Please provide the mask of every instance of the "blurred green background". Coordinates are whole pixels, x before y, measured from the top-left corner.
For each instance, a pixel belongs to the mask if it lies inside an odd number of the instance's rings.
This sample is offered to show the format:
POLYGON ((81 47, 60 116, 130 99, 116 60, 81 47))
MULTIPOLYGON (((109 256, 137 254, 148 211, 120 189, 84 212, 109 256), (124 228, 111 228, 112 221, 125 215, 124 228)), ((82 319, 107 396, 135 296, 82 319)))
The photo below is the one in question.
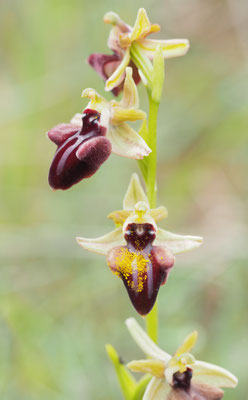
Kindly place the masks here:
MULTIPOLYGON (((167 285, 161 288, 159 296, 160 344, 169 352, 173 352, 186 334, 197 328, 201 334, 194 353, 198 358, 226 367, 239 377, 240 383, 236 390, 226 390, 225 399, 247 399, 248 320, 247 219, 247 163, 248 99, 247 83, 248 73, 248 3, 242 0, 146 0, 142 1, 26 0, 1 0, 0 5, 0 39, 1 45, 0 152, 0 397, 4 400, 110 400, 122 399, 113 369, 105 354, 104 343, 112 343, 125 361, 142 356, 127 331, 123 321, 130 316, 136 316, 121 282, 108 270, 104 258, 86 252, 77 246, 74 238, 78 235, 92 237, 107 233, 114 225, 104 217, 111 211, 119 208, 132 171, 137 170, 136 162, 112 155, 91 180, 86 180, 66 192, 52 192, 47 183, 48 168, 56 147, 46 139, 45 132, 57 123, 69 121, 74 114, 81 111, 86 104, 80 97, 83 87, 94 87, 103 94, 104 84, 85 61, 91 52, 108 52, 106 44, 109 28, 101 20, 106 11, 113 10, 132 25, 139 7, 145 7, 151 20, 161 25, 160 38, 190 38, 191 48, 187 56, 166 61, 166 82, 159 117, 159 163, 158 168, 159 204, 168 206, 169 218, 160 226, 175 232, 205 236, 204 245, 196 251, 178 257, 167 285)), ((143 109, 147 107, 144 89, 140 86, 143 109)))

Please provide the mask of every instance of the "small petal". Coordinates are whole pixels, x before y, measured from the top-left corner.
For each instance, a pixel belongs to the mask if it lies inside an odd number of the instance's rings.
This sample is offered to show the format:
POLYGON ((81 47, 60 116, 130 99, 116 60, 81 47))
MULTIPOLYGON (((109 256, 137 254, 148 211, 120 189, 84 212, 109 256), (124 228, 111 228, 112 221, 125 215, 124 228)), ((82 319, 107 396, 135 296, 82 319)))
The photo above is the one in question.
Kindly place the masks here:
POLYGON ((160 228, 159 227, 156 240, 156 244, 163 247, 163 246, 168 248, 169 249, 174 253, 172 254, 178 254, 189 251, 195 248, 198 248, 202 243, 203 239, 202 237, 194 236, 187 235, 187 236, 175 234, 164 230, 160 228))
MULTIPOLYGON (((48 131, 47 135, 50 140, 56 144, 59 145, 71 136, 78 132, 78 131, 80 128, 80 127, 71 123, 72 124, 66 124, 62 123, 54 127, 49 131, 48 131)), ((82 124, 82 115, 81 117, 81 126, 82 124)))
POLYGON ((106 136, 110 141, 112 145, 112 152, 120 156, 135 159, 141 159, 145 156, 149 155, 151 151, 147 144, 136 132, 136 131, 129 126, 125 122, 117 126, 110 126, 106 136))
POLYGON ((112 90, 113 89, 121 83, 124 78, 125 70, 128 65, 129 65, 130 59, 130 53, 128 49, 126 49, 124 56, 121 62, 118 67, 115 71, 109 78, 106 82, 105 90, 108 91, 112 90))
POLYGON ((198 333, 197 331, 193 331, 192 333, 187 336, 184 340, 183 344, 179 347, 175 353, 176 356, 179 356, 184 353, 190 353, 190 352, 195 345, 196 342, 198 337, 198 333))
POLYGON ((167 207, 162 206, 155 209, 151 209, 149 213, 155 221, 156 223, 160 221, 168 216, 168 212, 166 208, 167 207))
POLYGON ((85 249, 106 256, 107 254, 113 247, 122 245, 125 243, 122 232, 122 228, 120 227, 113 231, 99 238, 95 239, 89 239, 81 237, 77 237, 76 239, 79 245, 85 249))
POLYGON ((238 379, 231 373, 227 370, 216 365, 201 361, 196 361, 193 366, 193 381, 197 381, 202 382, 218 387, 226 387, 235 388, 238 383, 238 379))
POLYGON ((171 357, 170 355, 159 348, 150 338, 140 326, 134 318, 130 318, 126 320, 126 324, 129 331, 134 340, 137 344, 144 352, 147 356, 160 360, 166 363, 166 364, 170 361, 171 357))
POLYGON ((139 202, 140 201, 142 201, 149 205, 149 203, 146 195, 143 189, 138 176, 135 172, 132 176, 127 190, 123 201, 123 205, 124 209, 129 210, 134 210, 135 206, 135 204, 139 202))
POLYGON ((125 109, 121 107, 115 106, 117 107, 113 107, 112 113, 111 122, 113 125, 118 125, 126 121, 131 121, 142 120, 146 118, 146 113, 141 110, 134 109, 130 108, 129 109, 125 109))
POLYGON ((164 362, 160 360, 149 359, 147 360, 136 360, 132 361, 126 365, 128 368, 135 372, 148 373, 159 378, 164 378, 165 363, 164 362))
POLYGON ((160 379, 155 377, 153 378, 152 378, 147 387, 144 395, 143 400, 166 400, 169 393, 170 393, 171 389, 171 388, 165 380, 166 379, 160 379))
POLYGON ((119 106, 125 108, 136 108, 136 110, 139 106, 139 97, 137 87, 134 80, 132 76, 133 72, 132 68, 127 66, 126 71, 126 76, 123 89, 123 95, 122 99, 119 103, 119 106))
POLYGON ((108 218, 113 220, 116 225, 123 225, 127 218, 131 215, 132 211, 126 210, 118 210, 111 213, 107 216, 108 218))
POLYGON ((167 59, 167 58, 171 58, 185 55, 189 49, 189 41, 186 39, 179 39, 163 40, 143 39, 139 41, 139 45, 143 51, 145 55, 151 59, 154 57, 156 49, 158 45, 161 46, 163 57, 167 59))

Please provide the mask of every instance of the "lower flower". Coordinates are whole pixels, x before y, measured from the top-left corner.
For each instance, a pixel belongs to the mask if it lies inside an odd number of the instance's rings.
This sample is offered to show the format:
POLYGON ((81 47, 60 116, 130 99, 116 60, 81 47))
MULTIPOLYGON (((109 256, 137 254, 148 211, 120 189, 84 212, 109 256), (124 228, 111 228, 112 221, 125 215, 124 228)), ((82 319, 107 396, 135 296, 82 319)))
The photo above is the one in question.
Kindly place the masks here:
POLYGON ((143 360, 133 360, 126 366, 135 372, 149 373, 153 376, 146 388, 143 398, 143 400, 218 400, 222 399, 224 393, 220 388, 225 387, 234 388, 238 382, 237 378, 227 370, 216 365, 201 361, 196 360, 194 356, 190 353, 196 342, 198 335, 196 331, 186 337, 181 346, 177 349, 176 353, 172 356, 158 347, 138 324, 135 319, 131 318, 125 321, 129 331, 135 341, 144 352, 148 358, 143 360))

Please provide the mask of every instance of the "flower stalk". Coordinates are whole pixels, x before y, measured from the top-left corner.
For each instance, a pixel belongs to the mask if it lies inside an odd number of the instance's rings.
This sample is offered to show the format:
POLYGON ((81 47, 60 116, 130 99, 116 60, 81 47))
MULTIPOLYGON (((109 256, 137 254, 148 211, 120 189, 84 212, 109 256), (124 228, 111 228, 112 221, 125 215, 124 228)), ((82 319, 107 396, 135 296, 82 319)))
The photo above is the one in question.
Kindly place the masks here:
MULTIPOLYGON (((141 167, 141 171, 145 179, 148 200, 151 208, 155 208, 157 200, 157 186, 156 182, 157 166, 157 119, 160 102, 164 80, 164 61, 161 47, 159 44, 156 49, 153 65, 147 57, 142 52, 142 50, 137 43, 133 43, 131 47, 131 55, 135 64, 141 73, 147 80, 146 85, 149 102, 148 133, 147 131, 147 143, 151 151, 150 155, 146 158, 147 167, 146 165, 146 177, 141 167)), ((147 332, 154 342, 158 342, 158 306, 156 302, 151 312, 147 315, 146 320, 147 332)))

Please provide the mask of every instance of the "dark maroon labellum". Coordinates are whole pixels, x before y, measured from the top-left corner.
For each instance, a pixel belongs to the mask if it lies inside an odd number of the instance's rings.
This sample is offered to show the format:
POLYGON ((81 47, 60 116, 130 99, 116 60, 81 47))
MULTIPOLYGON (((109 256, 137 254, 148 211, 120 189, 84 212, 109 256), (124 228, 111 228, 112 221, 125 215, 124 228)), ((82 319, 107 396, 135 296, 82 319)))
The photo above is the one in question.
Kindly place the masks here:
POLYGON ((192 376, 192 369, 188 368, 187 369, 186 371, 182 373, 178 372, 174 373, 173 378, 173 388, 180 388, 186 390, 188 390, 190 387, 192 376))
POLYGON ((108 255, 108 262, 111 269, 114 273, 121 277, 125 286, 131 301, 136 310, 142 315, 148 314, 151 310, 156 300, 159 289, 161 285, 165 284, 169 271, 174 262, 174 257, 170 251, 158 246, 152 245, 156 237, 156 232, 152 224, 146 223, 142 224, 130 223, 126 229, 125 238, 127 245, 113 248, 108 255))
POLYGON ((72 124, 63 124, 59 125, 48 132, 48 137, 58 145, 58 147, 52 162, 49 173, 49 184, 54 189, 60 189, 64 190, 69 188, 83 179, 92 176, 107 159, 111 153, 111 142, 105 137, 106 129, 100 125, 100 113, 94 110, 86 109, 82 116, 82 127, 81 129, 72 124))

